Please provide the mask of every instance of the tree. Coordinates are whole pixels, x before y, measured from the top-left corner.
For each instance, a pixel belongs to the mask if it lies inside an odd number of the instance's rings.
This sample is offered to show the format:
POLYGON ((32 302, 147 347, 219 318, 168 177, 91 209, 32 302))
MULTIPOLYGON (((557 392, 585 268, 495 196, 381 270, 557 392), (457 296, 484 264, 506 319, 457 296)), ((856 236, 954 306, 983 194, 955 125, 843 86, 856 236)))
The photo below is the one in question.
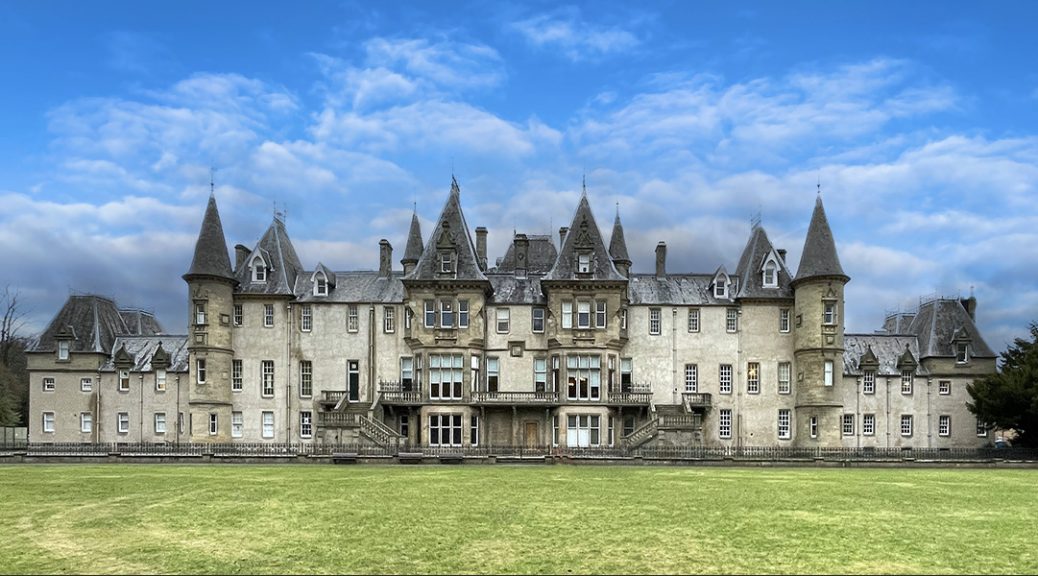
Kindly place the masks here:
POLYGON ((1032 323, 1029 328, 1031 340, 1019 338, 1001 355, 999 372, 977 380, 966 388, 973 401, 967 403, 968 407, 977 417, 978 421, 1003 429, 1013 429, 1018 435, 1014 444, 1031 447, 1038 446, 1038 323, 1032 323))
POLYGON ((24 313, 21 309, 17 291, 12 292, 9 287, 5 287, 0 298, 0 309, 2 313, 0 320, 0 426, 16 426, 24 423, 23 416, 27 413, 28 391, 28 373, 25 353, 29 343, 18 334, 24 323, 24 313))

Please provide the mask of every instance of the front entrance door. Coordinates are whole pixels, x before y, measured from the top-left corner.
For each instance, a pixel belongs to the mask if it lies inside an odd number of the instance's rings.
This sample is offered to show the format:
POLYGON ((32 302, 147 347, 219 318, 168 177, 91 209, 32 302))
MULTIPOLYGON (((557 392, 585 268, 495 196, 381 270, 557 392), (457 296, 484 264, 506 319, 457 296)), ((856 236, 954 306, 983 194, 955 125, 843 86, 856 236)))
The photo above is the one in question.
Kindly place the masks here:
POLYGON ((539 427, 537 422, 529 421, 525 423, 525 447, 532 448, 539 446, 541 444, 539 436, 539 427))
POLYGON ((356 360, 348 360, 348 400, 351 402, 355 402, 359 401, 359 362, 356 360))

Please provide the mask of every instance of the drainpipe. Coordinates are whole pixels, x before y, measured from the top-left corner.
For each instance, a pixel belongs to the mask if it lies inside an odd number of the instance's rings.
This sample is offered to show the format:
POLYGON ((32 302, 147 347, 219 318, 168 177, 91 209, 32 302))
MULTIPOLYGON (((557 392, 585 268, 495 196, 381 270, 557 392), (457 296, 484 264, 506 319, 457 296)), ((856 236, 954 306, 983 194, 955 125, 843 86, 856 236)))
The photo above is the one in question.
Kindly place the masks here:
POLYGON ((932 448, 932 414, 931 397, 932 377, 928 377, 927 380, 927 448, 932 448))
POLYGON ((672 369, 671 382, 673 393, 672 401, 676 404, 680 398, 679 391, 679 387, 677 373, 677 340, 677 315, 678 309, 673 306, 672 311, 671 349, 672 355, 672 369))
POLYGON ((890 400, 890 376, 885 377, 886 384, 885 389, 886 389, 885 400, 885 431, 886 443, 885 448, 890 448, 890 408, 889 404, 890 400))
POLYGON ((861 412, 860 409, 861 391, 862 377, 860 376, 856 378, 856 398, 855 396, 856 406, 855 416, 857 420, 855 429, 856 445, 856 449, 860 450, 861 446, 861 434, 859 431, 863 425, 861 412))
POLYGON ((144 380, 144 376, 143 372, 139 372, 139 379, 140 396, 139 405, 139 435, 138 442, 143 444, 143 412, 144 402, 143 398, 144 380))
POLYGON ((288 322, 285 323, 285 328, 288 332, 285 339, 286 345, 285 357, 286 375, 286 400, 285 404, 286 408, 285 425, 285 442, 290 443, 292 439, 292 387, 291 383, 293 370, 292 371, 291 358, 292 339, 296 333, 295 326, 295 320, 292 303, 288 302, 285 307, 288 318, 288 322))

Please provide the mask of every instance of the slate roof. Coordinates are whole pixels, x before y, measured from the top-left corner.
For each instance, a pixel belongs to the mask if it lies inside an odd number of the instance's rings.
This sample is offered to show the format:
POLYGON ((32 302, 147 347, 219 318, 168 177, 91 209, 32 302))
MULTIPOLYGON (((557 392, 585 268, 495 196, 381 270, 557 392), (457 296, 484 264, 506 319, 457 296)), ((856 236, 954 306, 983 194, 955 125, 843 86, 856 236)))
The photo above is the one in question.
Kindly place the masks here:
POLYGON ((806 237, 801 259, 795 280, 799 281, 808 278, 822 276, 841 276, 846 277, 840 264, 833 236, 827 220, 820 194, 816 199, 816 203, 806 237))
POLYGON ((568 231, 562 242, 558 257, 553 267, 544 277, 544 281, 569 279, 621 281, 627 280, 616 269, 607 250, 585 194, 581 198, 568 231), (591 273, 579 275, 576 271, 578 252, 587 251, 591 253, 591 273))
POLYGON ((196 243, 194 255, 188 272, 184 275, 185 279, 194 276, 209 276, 233 280, 234 278, 221 221, 217 207, 215 196, 211 194, 207 206, 196 243))
POLYGON ((312 272, 298 274, 294 292, 300 302, 385 303, 403 303, 404 291, 402 282, 403 276, 398 272, 393 272, 390 277, 381 277, 377 271, 353 271, 349 272, 334 272, 330 278, 334 276, 334 289, 329 285, 329 294, 325 296, 313 296, 312 272))
POLYGON ((518 278, 511 273, 503 274, 488 273, 488 278, 494 291, 488 302, 492 304, 533 304, 542 305, 547 302, 541 287, 540 278, 534 277, 518 278))
POLYGON ((714 275, 692 274, 669 274, 661 279, 653 274, 632 274, 629 279, 628 286, 629 301, 633 305, 732 305, 731 301, 727 299, 716 299, 710 288, 714 275))
POLYGON ((74 352, 85 352, 110 353, 117 336, 131 334, 153 334, 160 333, 162 329, 157 320, 149 313, 141 311, 120 311, 112 299, 95 295, 72 295, 66 302, 37 340, 34 351, 41 352, 56 351, 58 335, 67 334, 72 336, 70 350, 74 352), (126 318, 142 318, 131 326, 127 325, 126 318))
POLYGON ((791 274, 782 259, 778 258, 773 246, 762 226, 758 225, 753 228, 746 246, 741 256, 734 275, 739 278, 739 288, 736 298, 793 298, 793 292, 789 285, 792 280, 791 274), (778 288, 764 288, 763 283, 763 265, 770 254, 775 254, 775 259, 778 263, 778 288))
MULTIPOLYGON (((556 261, 558 254, 551 237, 547 235, 528 235, 527 274, 543 274, 549 271, 556 261)), ((515 244, 514 239, 503 257, 492 271, 506 273, 514 273, 516 269, 515 244)))
POLYGON ((420 224, 417 213, 413 213, 406 245, 401 263, 409 262, 413 262, 417 263, 421 257, 423 252, 423 242, 420 228, 420 224))
POLYGON ((101 367, 101 371, 110 372, 115 370, 115 360, 116 354, 123 346, 134 362, 131 371, 140 372, 147 372, 152 371, 151 361, 160 344, 169 357, 170 365, 165 369, 169 372, 188 373, 189 358, 187 344, 188 336, 167 335, 159 336, 123 336, 116 339, 113 344, 111 353, 101 367))
POLYGON ((626 244, 622 224, 620 218, 619 212, 617 212, 611 236, 609 248, 609 253, 614 261, 631 262, 626 244))
POLYGON ((238 292, 245 294, 292 295, 297 278, 304 271, 302 266, 282 220, 276 216, 267 230, 237 272, 237 279, 239 283, 238 292), (251 269, 249 263, 257 252, 262 256, 268 267, 266 282, 253 282, 251 269))
POLYGON ((908 328, 909 332, 918 336, 922 358, 933 357, 955 357, 954 341, 957 334, 964 333, 970 340, 970 355, 974 357, 995 357, 996 355, 982 338, 974 322, 958 299, 936 299, 922 304, 908 328))
MULTIPOLYGON (((898 361, 905 352, 906 346, 913 357, 918 363, 920 350, 918 339, 912 335, 856 334, 846 334, 844 340, 844 373, 850 375, 862 375, 862 370, 859 363, 863 355, 868 351, 870 347, 878 362, 877 374, 888 375, 899 375, 898 361)), ((916 370, 917 375, 927 373, 921 364, 916 370)))
POLYGON ((408 280, 431 280, 444 279, 446 275, 440 274, 439 249, 453 249, 456 256, 454 267, 455 272, 446 279, 486 281, 486 277, 480 268, 470 233, 460 203, 460 189, 456 180, 452 178, 451 189, 447 200, 425 248, 420 257, 414 271, 408 276, 408 280))

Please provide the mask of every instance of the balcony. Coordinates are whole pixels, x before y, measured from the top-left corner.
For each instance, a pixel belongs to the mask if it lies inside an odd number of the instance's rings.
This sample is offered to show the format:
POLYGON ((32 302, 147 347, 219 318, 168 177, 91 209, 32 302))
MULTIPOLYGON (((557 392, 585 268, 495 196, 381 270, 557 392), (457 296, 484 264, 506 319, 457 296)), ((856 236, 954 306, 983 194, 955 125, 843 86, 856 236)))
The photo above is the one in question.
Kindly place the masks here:
POLYGON ((658 429, 698 430, 702 428, 702 415, 698 414, 684 414, 678 415, 660 415, 658 418, 658 429))
POLYGON ((613 388, 609 390, 607 403, 614 405, 623 405, 646 406, 650 405, 652 399, 651 384, 622 384, 617 388, 613 388))
POLYGON ((683 402, 689 409, 710 409, 712 401, 711 394, 707 393, 691 393, 687 392, 682 394, 683 402))
POLYGON ((421 392, 417 387, 410 383, 402 384, 399 382, 380 382, 379 386, 380 400, 382 404, 393 405, 422 405, 422 396, 421 392))
POLYGON ((347 392, 344 390, 334 390, 330 391, 326 390, 327 391, 322 391, 320 401, 322 404, 333 405, 331 406, 337 405, 340 400, 345 397, 347 392))
POLYGON ((353 412, 317 412, 317 426, 327 428, 347 428, 360 426, 360 422, 361 414, 353 412))
POLYGON ((473 401, 478 404, 503 405, 553 405, 558 404, 559 400, 558 394, 554 392, 504 391, 478 391, 472 393, 473 401))

